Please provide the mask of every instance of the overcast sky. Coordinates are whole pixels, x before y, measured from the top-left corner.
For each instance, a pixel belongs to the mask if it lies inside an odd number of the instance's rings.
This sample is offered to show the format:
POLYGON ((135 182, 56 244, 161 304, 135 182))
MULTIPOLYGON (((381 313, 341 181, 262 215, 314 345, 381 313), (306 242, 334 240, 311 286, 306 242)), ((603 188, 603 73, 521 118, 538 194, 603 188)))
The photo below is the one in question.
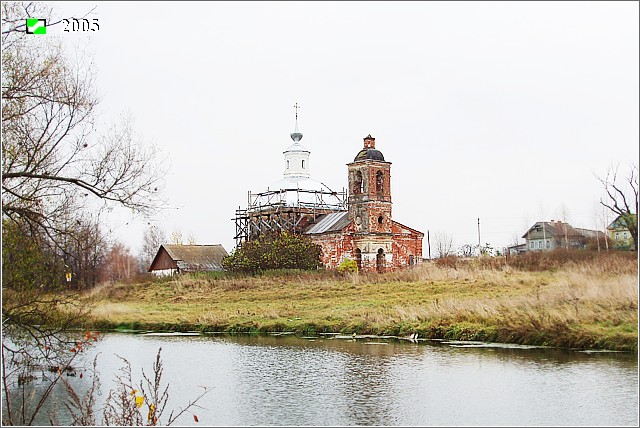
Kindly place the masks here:
POLYGON ((457 245, 478 243, 478 217, 481 241, 500 248, 515 243, 537 220, 566 219, 575 227, 604 229, 597 204, 603 192, 593 173, 604 175, 611 164, 621 163, 621 171, 639 160, 639 53, 638 2, 180 2, 51 2, 64 15, 82 16, 97 4, 91 18, 99 18, 100 30, 93 33, 62 33, 61 25, 48 31, 83 47, 94 56, 102 122, 106 123, 130 112, 137 131, 146 142, 159 146, 170 162, 164 194, 169 203, 153 220, 121 215, 108 222, 116 237, 137 253, 148 223, 162 228, 169 237, 176 230, 200 244, 221 243, 229 252, 235 245, 234 210, 247 204, 247 191, 261 192, 283 175, 283 151, 291 144, 296 102, 300 104, 299 125, 304 144, 311 152, 311 177, 338 191, 347 186, 347 168, 369 134, 376 138, 376 146, 392 164, 393 219, 425 233, 424 256, 428 253, 426 233, 430 232, 433 253, 434 236, 445 234, 457 245))

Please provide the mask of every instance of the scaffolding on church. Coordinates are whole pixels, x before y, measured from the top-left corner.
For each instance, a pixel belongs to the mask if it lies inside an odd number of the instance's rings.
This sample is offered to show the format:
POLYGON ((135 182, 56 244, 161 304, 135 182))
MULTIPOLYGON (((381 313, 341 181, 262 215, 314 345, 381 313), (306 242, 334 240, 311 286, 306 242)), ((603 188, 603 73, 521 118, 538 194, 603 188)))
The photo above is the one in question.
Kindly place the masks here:
POLYGON ((239 207, 234 218, 236 231, 235 238, 237 248, 244 242, 255 239, 266 233, 287 231, 293 233, 301 233, 311 224, 315 223, 321 215, 347 210, 347 193, 344 189, 340 192, 333 192, 321 190, 307 190, 296 188, 292 189, 269 190, 265 192, 257 193, 248 192, 248 201, 247 208, 243 209, 239 207))

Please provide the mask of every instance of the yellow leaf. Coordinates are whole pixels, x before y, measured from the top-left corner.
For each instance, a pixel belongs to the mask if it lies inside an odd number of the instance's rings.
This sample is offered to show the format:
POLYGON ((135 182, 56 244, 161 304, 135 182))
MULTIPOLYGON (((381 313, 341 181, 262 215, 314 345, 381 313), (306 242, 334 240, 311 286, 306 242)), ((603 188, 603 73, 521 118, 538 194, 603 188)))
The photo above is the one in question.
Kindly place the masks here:
POLYGON ((144 402, 144 397, 140 396, 136 396, 135 399, 136 406, 139 408, 141 408, 144 402))
POLYGON ((155 406, 153 403, 149 404, 148 419, 148 421, 153 421, 151 420, 155 418, 154 417, 155 406))

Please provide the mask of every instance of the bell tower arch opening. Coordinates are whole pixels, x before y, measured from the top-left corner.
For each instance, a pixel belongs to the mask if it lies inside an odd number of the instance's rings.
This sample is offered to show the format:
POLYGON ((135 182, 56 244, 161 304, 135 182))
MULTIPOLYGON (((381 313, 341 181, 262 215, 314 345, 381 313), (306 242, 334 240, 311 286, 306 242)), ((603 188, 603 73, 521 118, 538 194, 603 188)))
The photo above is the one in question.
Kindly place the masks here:
POLYGON ((379 194, 383 193, 384 185, 384 173, 380 170, 379 169, 376 173, 376 193, 379 194))
POLYGON ((363 180, 362 172, 360 171, 356 171, 355 173, 355 177, 353 185, 353 193, 356 194, 362 194, 364 189, 363 188, 364 183, 363 180))

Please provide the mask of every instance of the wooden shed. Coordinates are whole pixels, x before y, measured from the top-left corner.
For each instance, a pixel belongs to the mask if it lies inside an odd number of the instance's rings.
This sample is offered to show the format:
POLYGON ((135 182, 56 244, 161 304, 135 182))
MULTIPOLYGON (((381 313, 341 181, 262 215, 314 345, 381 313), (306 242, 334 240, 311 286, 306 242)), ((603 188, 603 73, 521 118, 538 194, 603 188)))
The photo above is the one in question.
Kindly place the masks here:
POLYGON ((166 275, 184 272, 222 271, 222 259, 229 254, 220 244, 206 245, 186 245, 162 244, 148 270, 158 275, 166 275))

